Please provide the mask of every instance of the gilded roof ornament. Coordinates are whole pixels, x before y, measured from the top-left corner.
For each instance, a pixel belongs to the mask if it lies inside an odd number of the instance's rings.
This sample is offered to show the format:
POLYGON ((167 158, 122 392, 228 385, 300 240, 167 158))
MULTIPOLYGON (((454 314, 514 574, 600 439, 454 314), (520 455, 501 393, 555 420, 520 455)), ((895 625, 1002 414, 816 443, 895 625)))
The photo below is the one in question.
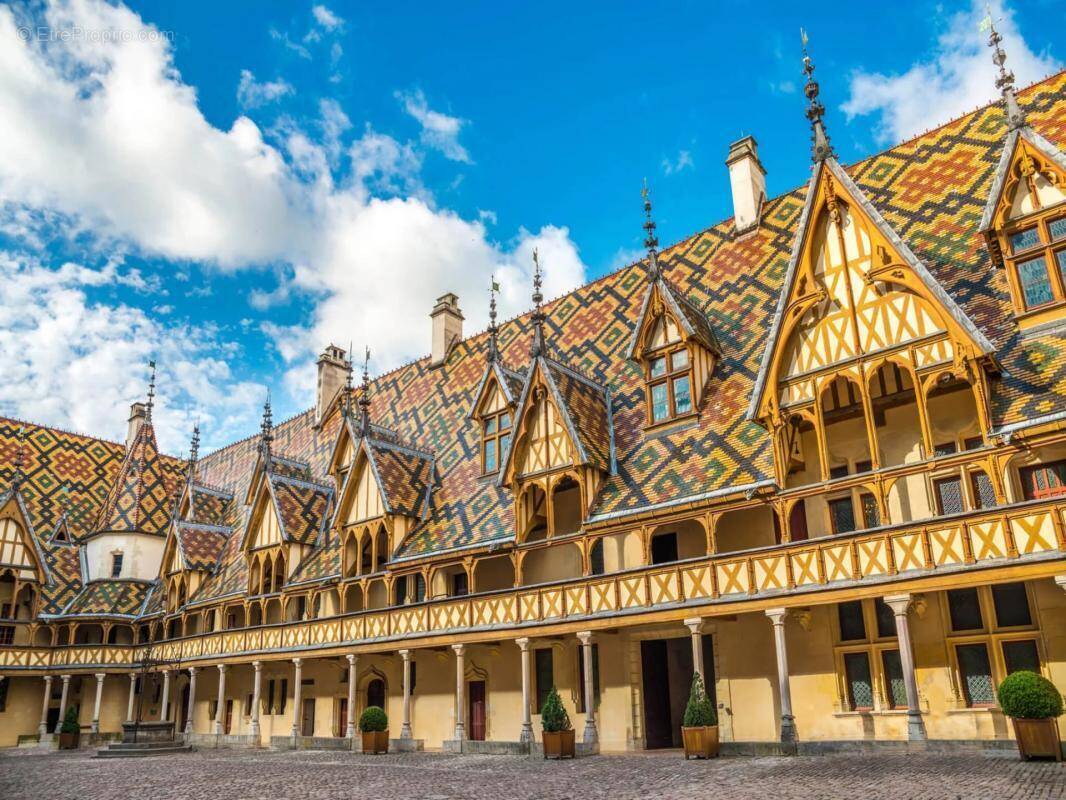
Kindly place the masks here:
POLYGON ((645 219, 643 226, 646 234, 644 244, 648 252, 647 269, 649 280, 653 282, 659 279, 661 275, 657 254, 659 242, 655 232, 656 224, 652 215, 652 204, 650 200, 650 194, 646 178, 641 193, 643 200, 645 219))
POLYGON ((989 32, 988 44, 993 50, 993 61, 998 69, 998 75, 995 82, 1002 95, 1009 130, 1015 130, 1027 124, 1025 112, 1021 108, 1016 98, 1014 85, 1015 77, 1012 71, 1006 69, 1005 64, 1007 56, 1001 45, 1003 37, 995 28, 991 13, 981 21, 980 30, 989 32))
POLYGON ((531 358, 535 359, 542 356, 546 355, 546 349, 543 330, 545 319, 545 315, 542 309, 543 296, 542 291, 542 279, 538 251, 534 247, 533 254, 534 271, 533 278, 533 296, 534 308, 531 319, 533 324, 533 339, 531 349, 531 358))
POLYGON ((497 318, 497 314, 496 295, 500 288, 493 275, 490 282, 490 297, 489 320, 489 340, 488 359, 490 363, 498 362, 499 358, 497 318))
POLYGON ((370 348, 366 346, 364 361, 361 391, 360 397, 358 402, 360 407, 360 433, 364 436, 368 436, 370 429, 370 406, 371 404, 369 370, 370 348))
POLYGON ((803 72, 806 77, 804 93, 808 101, 806 115, 812 126, 812 153, 813 161, 817 163, 834 156, 832 148, 825 130, 823 119, 825 112, 824 106, 818 99, 820 89, 817 81, 813 79, 814 66, 807 50, 808 38, 806 31, 801 28, 801 36, 803 48, 803 72))

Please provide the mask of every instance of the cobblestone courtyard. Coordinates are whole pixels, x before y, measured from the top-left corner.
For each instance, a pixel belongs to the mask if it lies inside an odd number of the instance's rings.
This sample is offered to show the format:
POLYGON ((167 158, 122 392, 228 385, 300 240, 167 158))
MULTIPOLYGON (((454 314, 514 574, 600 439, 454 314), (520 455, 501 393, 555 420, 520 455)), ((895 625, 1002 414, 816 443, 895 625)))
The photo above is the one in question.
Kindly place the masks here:
POLYGON ((1020 762, 1014 754, 899 755, 891 754, 787 758, 730 758, 709 762, 685 761, 677 754, 607 756, 557 763, 506 757, 421 754, 374 756, 318 752, 288 753, 274 752, 202 751, 187 755, 115 760, 92 760, 89 752, 43 754, 25 750, 0 752, 0 797, 4 800, 124 800, 128 798, 230 800, 301 798, 335 798, 379 800, 412 800, 570 798, 616 800, 666 798, 772 798, 776 800, 828 798, 994 798, 998 800, 1066 798, 1066 764, 1020 762))

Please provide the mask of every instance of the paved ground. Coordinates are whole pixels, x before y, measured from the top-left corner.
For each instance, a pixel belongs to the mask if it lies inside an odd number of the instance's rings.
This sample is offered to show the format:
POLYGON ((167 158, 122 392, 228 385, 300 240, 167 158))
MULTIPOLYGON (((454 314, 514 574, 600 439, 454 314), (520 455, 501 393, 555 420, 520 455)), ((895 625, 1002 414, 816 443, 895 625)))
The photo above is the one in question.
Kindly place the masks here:
POLYGON ((787 758, 731 758, 708 762, 684 761, 677 753, 605 756, 558 763, 508 757, 413 754, 374 756, 319 752, 272 752, 202 751, 187 755, 117 760, 91 760, 88 752, 45 754, 24 750, 0 752, 0 797, 4 800, 172 800, 281 800, 309 798, 387 800, 451 800, 458 798, 513 800, 580 798, 594 800, 655 800, 662 798, 813 800, 820 798, 905 799, 980 798, 1040 800, 1066 797, 1066 763, 1021 763, 1014 754, 917 755, 845 755, 787 758))

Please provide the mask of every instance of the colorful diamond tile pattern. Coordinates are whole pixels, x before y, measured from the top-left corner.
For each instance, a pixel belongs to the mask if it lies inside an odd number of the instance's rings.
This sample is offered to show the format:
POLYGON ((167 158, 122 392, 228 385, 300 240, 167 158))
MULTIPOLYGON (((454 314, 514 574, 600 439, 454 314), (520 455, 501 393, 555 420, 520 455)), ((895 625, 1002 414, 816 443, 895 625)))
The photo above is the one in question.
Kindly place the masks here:
POLYGON ((90 581, 63 611, 64 616, 126 615, 135 616, 141 612, 149 593, 154 586, 154 582, 123 580, 90 581))

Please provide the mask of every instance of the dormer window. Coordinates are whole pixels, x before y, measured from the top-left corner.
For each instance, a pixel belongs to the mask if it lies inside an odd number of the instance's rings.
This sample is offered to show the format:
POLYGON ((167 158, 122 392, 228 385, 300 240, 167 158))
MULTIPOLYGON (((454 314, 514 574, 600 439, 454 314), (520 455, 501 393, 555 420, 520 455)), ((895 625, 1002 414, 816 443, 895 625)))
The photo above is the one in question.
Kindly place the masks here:
POLYGON ((117 552, 112 554, 111 578, 116 579, 121 576, 123 564, 123 553, 117 552))
POLYGON ((482 418, 482 474, 490 474, 498 471, 502 462, 503 457, 510 443, 512 431, 512 419, 509 407, 497 412, 488 414, 482 418))
POLYGON ((1019 301, 1019 312, 1026 312, 1066 301, 1066 215, 1060 205, 1055 211, 1035 220, 1026 220, 1024 226, 1007 231, 1008 249, 1006 261, 1017 290, 1016 296, 1019 301))
POLYGON ((663 315, 656 323, 650 342, 650 349, 645 352, 645 363, 648 425, 656 425, 690 415, 694 410, 692 391, 692 367, 688 345, 682 341, 677 326, 668 315, 663 315))

